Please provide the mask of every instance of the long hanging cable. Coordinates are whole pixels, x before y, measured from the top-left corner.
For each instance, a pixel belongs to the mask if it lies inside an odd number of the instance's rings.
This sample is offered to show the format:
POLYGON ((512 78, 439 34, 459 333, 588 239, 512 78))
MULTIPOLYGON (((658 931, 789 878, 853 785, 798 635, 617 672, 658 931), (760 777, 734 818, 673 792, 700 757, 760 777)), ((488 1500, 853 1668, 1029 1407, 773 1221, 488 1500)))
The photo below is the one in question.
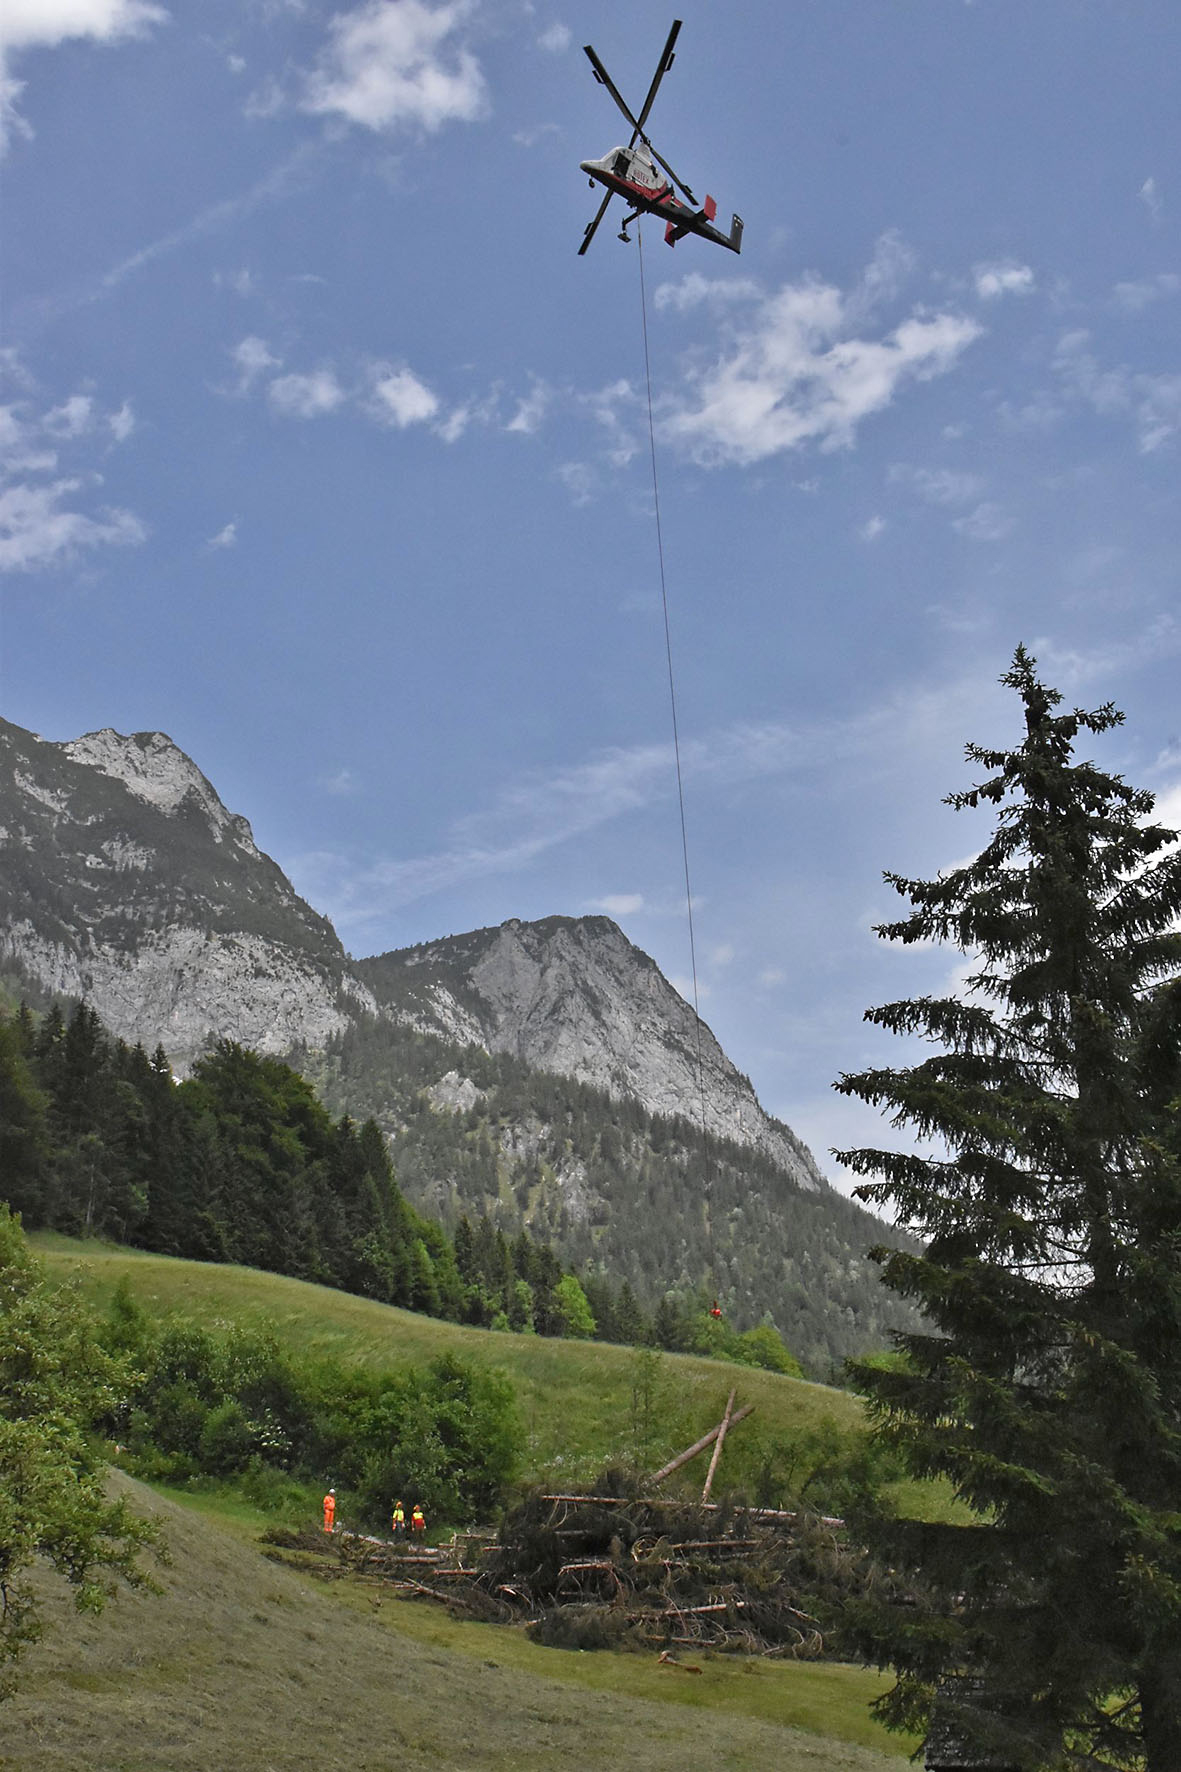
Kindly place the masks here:
MULTIPOLYGON (((654 425, 646 297, 641 226, 637 224, 636 233, 638 248, 643 342, 655 520, 678 799, 691 966, 700 1119, 705 1179, 704 1199, 711 1271, 715 1268, 711 1209, 712 1173, 706 1113, 702 1038, 692 898, 677 703, 663 545, 654 425)), ((712 1276, 716 1287, 715 1271, 712 1276)))

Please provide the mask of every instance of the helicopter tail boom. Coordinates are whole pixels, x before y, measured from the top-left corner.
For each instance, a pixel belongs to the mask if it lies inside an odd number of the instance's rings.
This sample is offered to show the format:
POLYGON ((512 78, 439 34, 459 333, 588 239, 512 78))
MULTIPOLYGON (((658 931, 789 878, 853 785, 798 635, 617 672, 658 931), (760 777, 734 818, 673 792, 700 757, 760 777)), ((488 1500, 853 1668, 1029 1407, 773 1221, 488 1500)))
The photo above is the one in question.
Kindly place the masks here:
POLYGON ((711 224, 716 213, 716 203, 712 197, 707 197, 706 205, 689 219, 680 221, 668 221, 665 232, 665 242, 671 246, 690 233, 698 234, 737 253, 741 252, 741 244, 744 225, 742 218, 734 213, 730 234, 726 235, 711 224))

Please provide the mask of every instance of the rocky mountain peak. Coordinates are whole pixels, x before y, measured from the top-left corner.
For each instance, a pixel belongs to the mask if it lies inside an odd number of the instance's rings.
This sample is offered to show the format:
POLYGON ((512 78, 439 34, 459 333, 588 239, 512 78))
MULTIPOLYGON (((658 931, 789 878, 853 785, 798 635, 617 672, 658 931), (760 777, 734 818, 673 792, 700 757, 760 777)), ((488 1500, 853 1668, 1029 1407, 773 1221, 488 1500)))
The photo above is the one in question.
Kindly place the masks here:
POLYGON ((204 813, 216 842, 222 842, 227 836, 253 856, 259 856, 248 820, 227 810, 213 786, 192 760, 164 732, 148 731, 125 735, 106 727, 62 744, 61 751, 74 762, 96 769, 121 783, 137 798, 167 814, 174 814, 187 799, 197 804, 204 813))
POLYGON ((800 1187, 814 1188, 824 1183, 812 1156, 788 1128, 764 1113, 749 1082, 728 1059, 713 1034, 648 957, 608 917, 552 917, 529 923, 514 918, 498 926, 397 951, 358 964, 360 973, 385 1011, 427 1033, 508 1053, 532 1065, 641 1101, 650 1112, 700 1123, 704 1114, 707 1135, 753 1146, 787 1170, 800 1187))

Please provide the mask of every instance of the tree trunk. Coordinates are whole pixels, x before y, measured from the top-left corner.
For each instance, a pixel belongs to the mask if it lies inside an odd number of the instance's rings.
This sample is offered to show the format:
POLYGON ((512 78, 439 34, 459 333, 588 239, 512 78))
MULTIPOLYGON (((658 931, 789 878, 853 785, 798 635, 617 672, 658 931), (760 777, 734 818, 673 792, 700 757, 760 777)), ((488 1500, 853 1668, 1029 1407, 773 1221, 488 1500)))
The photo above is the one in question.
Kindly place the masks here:
POLYGON ((1139 1682, 1145 1755, 1145 1772, 1176 1772, 1181 1766, 1181 1650, 1171 1655, 1158 1655, 1141 1671, 1139 1682))

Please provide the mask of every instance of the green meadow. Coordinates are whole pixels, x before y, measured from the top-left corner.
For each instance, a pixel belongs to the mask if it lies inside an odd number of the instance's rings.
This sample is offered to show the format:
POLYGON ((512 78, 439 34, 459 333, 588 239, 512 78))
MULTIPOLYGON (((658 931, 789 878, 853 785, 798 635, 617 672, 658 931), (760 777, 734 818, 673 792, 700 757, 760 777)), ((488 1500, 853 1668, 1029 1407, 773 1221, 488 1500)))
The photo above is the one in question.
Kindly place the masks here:
MULTIPOLYGON (((659 1665, 654 1655, 570 1652, 536 1645, 519 1628, 460 1621, 430 1602, 401 1599, 274 1562, 259 1541, 269 1518, 236 1489, 152 1490, 117 1471, 112 1479, 162 1521, 171 1561, 159 1571, 160 1596, 122 1594, 100 1618, 76 1618, 62 1592, 47 1593, 47 1638, 28 1656, 19 1697, 5 1708, 0 1764, 5 1772, 57 1772, 84 1766, 111 1772, 175 1772, 232 1766, 236 1772, 417 1772, 597 1771, 617 1760, 640 1772, 682 1772, 699 1764, 727 1772, 891 1772, 916 1745, 879 1728, 867 1708, 888 1680, 869 1668, 682 1652, 697 1672, 659 1665)), ((31 1239, 54 1278, 71 1281, 101 1310, 122 1281, 149 1314, 267 1330, 295 1354, 381 1369, 425 1362, 448 1350, 506 1373, 515 1389, 523 1431, 523 1478, 563 1486, 587 1483, 612 1459, 662 1462, 718 1420, 731 1388, 756 1411, 728 1441, 718 1478, 721 1488, 750 1486, 769 1447, 831 1425, 850 1436, 862 1427, 861 1405, 851 1393, 686 1354, 637 1357, 635 1349, 466 1328, 283 1277, 41 1234, 31 1239)), ((949 1498, 928 1489, 914 1492, 923 1514, 946 1513, 949 1498)), ((705 1460, 680 1475, 684 1494, 700 1487, 705 1460)))

